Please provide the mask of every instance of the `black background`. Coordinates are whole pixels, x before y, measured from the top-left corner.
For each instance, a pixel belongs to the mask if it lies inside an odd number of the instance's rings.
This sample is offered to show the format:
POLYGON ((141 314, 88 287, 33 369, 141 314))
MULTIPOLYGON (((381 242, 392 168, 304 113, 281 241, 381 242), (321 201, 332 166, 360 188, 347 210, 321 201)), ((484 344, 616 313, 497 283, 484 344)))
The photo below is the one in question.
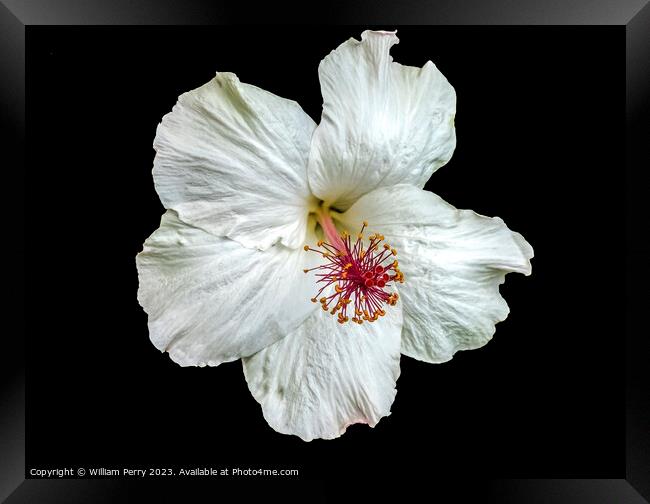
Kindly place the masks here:
POLYGON ((458 98, 456 122, 458 144, 453 158, 426 185, 455 206, 502 217, 511 229, 521 232, 534 248, 533 276, 509 275, 501 290, 512 311, 486 348, 457 354, 449 364, 429 365, 404 357, 393 413, 374 429, 353 425, 339 440, 306 442, 274 432, 263 419, 261 409, 249 393, 238 362, 205 369, 179 367, 149 343, 145 315, 136 300, 137 280, 134 257, 163 214, 151 179, 155 126, 181 93, 207 82, 217 70, 235 72, 242 80, 298 102, 318 122, 321 104, 316 65, 331 50, 363 28, 258 27, 194 28, 28 28, 27 188, 28 367, 27 372, 27 466, 100 465, 287 465, 302 469, 303 476, 413 473, 460 474, 487 477, 599 477, 624 476, 622 240, 623 201, 624 35, 623 27, 401 27, 392 54, 399 63, 421 66, 431 58, 455 87, 458 98))

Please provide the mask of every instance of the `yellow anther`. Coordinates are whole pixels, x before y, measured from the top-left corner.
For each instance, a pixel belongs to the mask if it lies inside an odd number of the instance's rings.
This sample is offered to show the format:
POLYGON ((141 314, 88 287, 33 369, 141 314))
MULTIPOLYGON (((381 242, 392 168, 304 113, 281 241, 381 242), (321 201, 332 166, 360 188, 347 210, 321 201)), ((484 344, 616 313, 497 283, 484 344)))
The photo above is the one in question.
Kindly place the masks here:
POLYGON ((323 303, 322 308, 324 311, 328 311, 329 310, 327 306, 324 304, 323 303))
POLYGON ((397 302, 399 295, 396 293, 392 293, 389 297, 387 301, 388 304, 392 306, 395 306, 397 302))
POLYGON ((384 249, 390 249, 390 247, 386 242, 383 246, 384 249))
POLYGON ((345 280, 346 278, 347 280, 347 271, 344 271, 341 275, 341 279, 345 280))
POLYGON ((360 232, 357 236, 357 237, 359 240, 363 240, 363 234, 361 233, 360 232))
POLYGON ((368 222, 364 220, 363 223, 362 221, 363 226, 368 226, 368 222))
POLYGON ((316 303, 317 301, 317 300, 315 297, 310 299, 312 301, 310 302, 316 303))
POLYGON ((323 240, 319 240, 317 243, 318 247, 322 247, 324 242, 323 240))
POLYGON ((395 268, 399 267, 398 266, 398 261, 396 260, 395 259, 392 265, 395 268))
POLYGON ((306 245, 303 247, 305 251, 309 251, 309 247, 310 246, 306 245))
POLYGON ((340 293, 344 291, 343 290, 340 286, 336 285, 335 286, 335 291, 340 294, 340 293))
POLYGON ((392 250, 391 248, 391 251, 392 255, 396 256, 397 254, 397 250, 393 248, 392 250))
POLYGON ((303 269, 304 274, 305 273, 308 273, 309 270, 307 269, 303 269))
POLYGON ((322 297, 321 299, 320 297, 320 302, 322 303, 326 303, 327 300, 326 297, 322 297))

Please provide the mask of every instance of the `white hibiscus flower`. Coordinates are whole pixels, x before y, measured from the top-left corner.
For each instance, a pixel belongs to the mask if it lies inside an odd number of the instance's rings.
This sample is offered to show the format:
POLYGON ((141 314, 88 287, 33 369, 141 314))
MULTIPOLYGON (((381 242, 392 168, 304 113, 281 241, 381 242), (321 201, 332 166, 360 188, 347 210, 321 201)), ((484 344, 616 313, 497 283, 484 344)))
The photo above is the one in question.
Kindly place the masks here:
POLYGON ((459 210, 422 188, 433 172, 448 162, 455 147, 455 91, 431 61, 419 69, 394 63, 388 51, 398 40, 394 32, 365 31, 360 42, 350 38, 320 62, 319 73, 324 102, 321 123, 317 126, 296 103, 239 81, 232 73, 219 73, 206 85, 183 95, 157 128, 153 176, 158 194, 167 211, 137 258, 140 285, 137 298, 149 317, 149 333, 154 345, 182 366, 213 366, 242 358, 246 380, 268 423, 277 431, 306 439, 339 437, 353 422, 374 425, 389 412, 395 395, 401 354, 431 363, 447 362, 457 351, 482 347, 493 335, 496 323, 505 319, 509 308, 498 292, 507 272, 531 273, 532 249, 522 236, 509 230, 500 218, 488 218, 467 210, 459 210))

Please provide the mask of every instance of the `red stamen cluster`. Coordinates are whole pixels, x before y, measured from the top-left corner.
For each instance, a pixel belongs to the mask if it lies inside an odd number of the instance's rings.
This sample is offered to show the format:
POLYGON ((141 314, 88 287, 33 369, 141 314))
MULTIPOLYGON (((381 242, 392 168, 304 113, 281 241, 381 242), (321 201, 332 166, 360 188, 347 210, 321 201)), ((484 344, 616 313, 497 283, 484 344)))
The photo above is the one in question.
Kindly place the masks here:
POLYGON ((328 311, 333 315, 338 313, 338 323, 348 322, 348 306, 354 301, 354 313, 351 320, 361 325, 364 321, 373 322, 386 313, 381 307, 386 303, 394 307, 399 297, 397 293, 388 293, 384 289, 390 287, 390 282, 404 282, 404 275, 398 268, 398 261, 394 258, 398 252, 386 243, 380 246, 385 236, 376 233, 369 236, 370 243, 364 250, 363 234, 368 222, 364 222, 361 231, 357 236, 356 242, 352 245, 350 236, 346 231, 341 235, 336 246, 321 240, 318 244, 324 251, 305 246, 304 250, 320 253, 329 262, 315 268, 305 269, 305 273, 317 270, 317 284, 321 284, 321 288, 315 297, 310 300, 315 303, 319 300, 324 311, 328 311), (332 285, 335 291, 328 296, 318 297, 332 285))

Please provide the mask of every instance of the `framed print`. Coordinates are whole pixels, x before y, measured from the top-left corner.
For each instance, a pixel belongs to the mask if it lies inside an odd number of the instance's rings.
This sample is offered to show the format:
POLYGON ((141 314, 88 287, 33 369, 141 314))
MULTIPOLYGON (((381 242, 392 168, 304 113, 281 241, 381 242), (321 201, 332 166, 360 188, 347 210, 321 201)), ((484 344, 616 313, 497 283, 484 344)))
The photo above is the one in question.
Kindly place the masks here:
POLYGON ((212 4, 193 9, 149 4, 32 6, 4 3, 2 31, 8 152, 16 155, 7 168, 7 235, 12 251, 10 311, 17 328, 8 339, 3 402, 3 494, 8 502, 120 502, 199 486, 210 494, 222 485, 236 490, 253 482, 306 489, 318 502, 337 501, 336 480, 358 481, 360 486, 383 480, 431 482, 440 498, 484 502, 644 502, 649 498, 647 344, 640 318, 647 296, 643 265, 649 254, 643 236, 648 92, 649 9, 641 3, 588 9, 578 3, 565 11, 488 9, 486 2, 465 12, 414 5, 406 11, 345 6, 311 26, 296 19, 244 23, 212 4))

